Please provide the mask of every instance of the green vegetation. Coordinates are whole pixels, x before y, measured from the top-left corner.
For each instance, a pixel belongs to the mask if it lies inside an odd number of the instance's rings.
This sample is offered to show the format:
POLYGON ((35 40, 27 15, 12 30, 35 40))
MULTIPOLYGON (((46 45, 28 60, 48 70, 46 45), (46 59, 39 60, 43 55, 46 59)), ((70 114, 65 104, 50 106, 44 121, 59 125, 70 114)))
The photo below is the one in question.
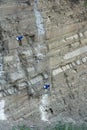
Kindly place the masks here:
POLYGON ((40 128, 36 127, 30 128, 24 125, 22 126, 13 127, 13 129, 11 130, 87 130, 87 126, 86 125, 76 126, 78 125, 68 124, 63 124, 59 123, 61 124, 56 124, 55 126, 51 126, 45 127, 43 125, 43 128, 40 128))
POLYGON ((87 129, 86 125, 76 126, 77 125, 67 124, 58 124, 56 125, 52 128, 43 129, 46 130, 87 130, 87 129))
POLYGON ((15 126, 11 129, 14 130, 32 130, 25 125, 21 125, 23 126, 19 126, 15 127, 15 126))
POLYGON ((84 3, 85 6, 87 6, 87 0, 85 0, 84 3))

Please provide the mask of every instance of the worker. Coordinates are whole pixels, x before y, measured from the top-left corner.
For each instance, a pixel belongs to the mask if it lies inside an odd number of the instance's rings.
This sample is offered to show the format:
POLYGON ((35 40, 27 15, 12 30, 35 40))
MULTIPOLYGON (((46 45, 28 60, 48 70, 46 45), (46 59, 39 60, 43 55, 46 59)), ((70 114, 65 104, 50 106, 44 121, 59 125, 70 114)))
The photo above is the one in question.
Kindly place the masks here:
POLYGON ((15 38, 17 39, 15 40, 19 41, 19 44, 21 47, 22 43, 23 36, 19 36, 15 38))
POLYGON ((23 36, 20 36, 16 37, 16 40, 22 40, 23 38, 23 36))
POLYGON ((50 86, 51 85, 47 84, 46 85, 45 84, 43 88, 46 89, 50 88, 50 86))

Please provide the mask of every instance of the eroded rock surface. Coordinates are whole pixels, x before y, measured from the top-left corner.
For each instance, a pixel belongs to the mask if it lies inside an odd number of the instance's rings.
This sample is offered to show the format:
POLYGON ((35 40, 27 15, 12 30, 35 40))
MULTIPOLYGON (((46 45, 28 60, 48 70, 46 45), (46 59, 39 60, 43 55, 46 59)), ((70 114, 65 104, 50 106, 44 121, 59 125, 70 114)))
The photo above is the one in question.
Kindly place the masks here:
POLYGON ((1 115, 0 120, 18 121, 25 120, 29 120, 34 123, 38 124, 41 120, 50 123, 51 121, 64 120, 66 118, 68 122, 85 122, 87 121, 86 117, 87 113, 86 111, 87 107, 87 95, 86 97, 87 87, 87 51, 87 26, 86 11, 87 13, 85 2, 80 0, 78 2, 74 2, 69 0, 59 1, 61 0, 47 0, 23 1, 25 0, 17 1, 16 0, 12 1, 8 0, 0 3, 0 50, 0 99, 3 106, 0 104, 4 110, 0 110, 0 115, 2 111, 3 118, 1 115), (46 92, 43 88, 44 84, 48 83, 52 86, 46 92), (15 37, 22 35, 23 37, 23 41, 17 41, 15 37))

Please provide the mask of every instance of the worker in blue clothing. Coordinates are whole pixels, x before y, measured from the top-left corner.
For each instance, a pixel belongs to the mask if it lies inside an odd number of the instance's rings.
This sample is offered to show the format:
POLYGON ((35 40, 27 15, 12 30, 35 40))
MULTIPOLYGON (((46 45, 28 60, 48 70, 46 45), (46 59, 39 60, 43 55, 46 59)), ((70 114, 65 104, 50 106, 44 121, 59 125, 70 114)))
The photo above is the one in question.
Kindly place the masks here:
POLYGON ((22 42, 23 36, 17 36, 16 39, 19 43, 20 47, 22 44, 22 42))
POLYGON ((45 84, 43 88, 46 89, 50 88, 50 86, 51 85, 47 84, 46 85, 45 84))

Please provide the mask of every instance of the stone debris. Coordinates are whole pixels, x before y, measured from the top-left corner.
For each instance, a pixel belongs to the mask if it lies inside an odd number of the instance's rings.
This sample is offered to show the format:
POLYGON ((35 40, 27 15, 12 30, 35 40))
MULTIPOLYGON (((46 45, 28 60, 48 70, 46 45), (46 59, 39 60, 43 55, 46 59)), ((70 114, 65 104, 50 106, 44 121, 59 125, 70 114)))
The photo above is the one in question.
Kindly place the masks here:
POLYGON ((70 69, 70 67, 67 63, 66 68, 66 69, 70 69))
POLYGON ((60 68, 53 70, 53 74, 54 76, 64 71, 60 68))
POLYGON ((76 63, 78 65, 82 64, 81 63, 80 60, 77 60, 76 63))
POLYGON ((49 77, 47 73, 43 73, 43 77, 46 81, 49 77))
POLYGON ((83 33, 79 33, 80 38, 84 37, 83 33))
POLYGON ((64 59, 68 60, 69 59, 82 54, 86 52, 87 52, 87 46, 85 46, 83 47, 78 49, 72 52, 68 52, 70 53, 65 54, 64 59))
POLYGON ((32 65, 32 67, 27 68, 27 71, 30 77, 34 77, 36 74, 35 69, 32 65))
POLYGON ((86 58, 82 58, 82 62, 85 63, 87 61, 86 58))
POLYGON ((5 64, 11 62, 13 60, 13 56, 12 55, 10 56, 5 56, 4 58, 4 62, 5 64))
POLYGON ((75 40, 73 39, 77 40, 78 39, 78 35, 76 34, 70 37, 66 38, 66 42, 67 40, 69 42, 75 40))
POLYGON ((86 57, 83 58, 74 62, 68 64, 64 66, 61 66, 61 68, 54 69, 53 72, 53 76, 59 75, 58 74, 63 72, 69 69, 73 69, 73 67, 80 65, 81 65, 81 62, 85 63, 86 61, 87 63, 86 57))
POLYGON ((74 48, 75 48, 79 47, 80 43, 78 42, 76 42, 70 45, 74 48))
POLYGON ((6 101, 2 100, 0 102, 0 120, 6 120, 7 119, 5 113, 4 112, 5 102, 6 101))
POLYGON ((76 66, 76 63, 74 62, 72 62, 72 66, 76 66))
POLYGON ((11 82, 14 82, 21 79, 24 79, 25 76, 23 72, 21 70, 20 72, 10 73, 10 77, 9 75, 11 82))
POLYGON ((27 84, 24 82, 20 82, 22 83, 18 83, 17 86, 17 87, 19 91, 27 88, 27 84))
POLYGON ((39 107, 41 114, 41 120, 44 121, 50 121, 48 119, 48 115, 46 111, 47 107, 49 107, 50 102, 49 99, 49 95, 48 94, 44 94, 41 98, 41 102, 39 107))
POLYGON ((30 80, 31 84, 33 85, 38 84, 38 83, 43 81, 43 77, 39 75, 39 76, 36 77, 30 80))
POLYGON ((63 71, 66 71, 67 67, 66 69, 66 66, 64 66, 62 67, 63 71))

